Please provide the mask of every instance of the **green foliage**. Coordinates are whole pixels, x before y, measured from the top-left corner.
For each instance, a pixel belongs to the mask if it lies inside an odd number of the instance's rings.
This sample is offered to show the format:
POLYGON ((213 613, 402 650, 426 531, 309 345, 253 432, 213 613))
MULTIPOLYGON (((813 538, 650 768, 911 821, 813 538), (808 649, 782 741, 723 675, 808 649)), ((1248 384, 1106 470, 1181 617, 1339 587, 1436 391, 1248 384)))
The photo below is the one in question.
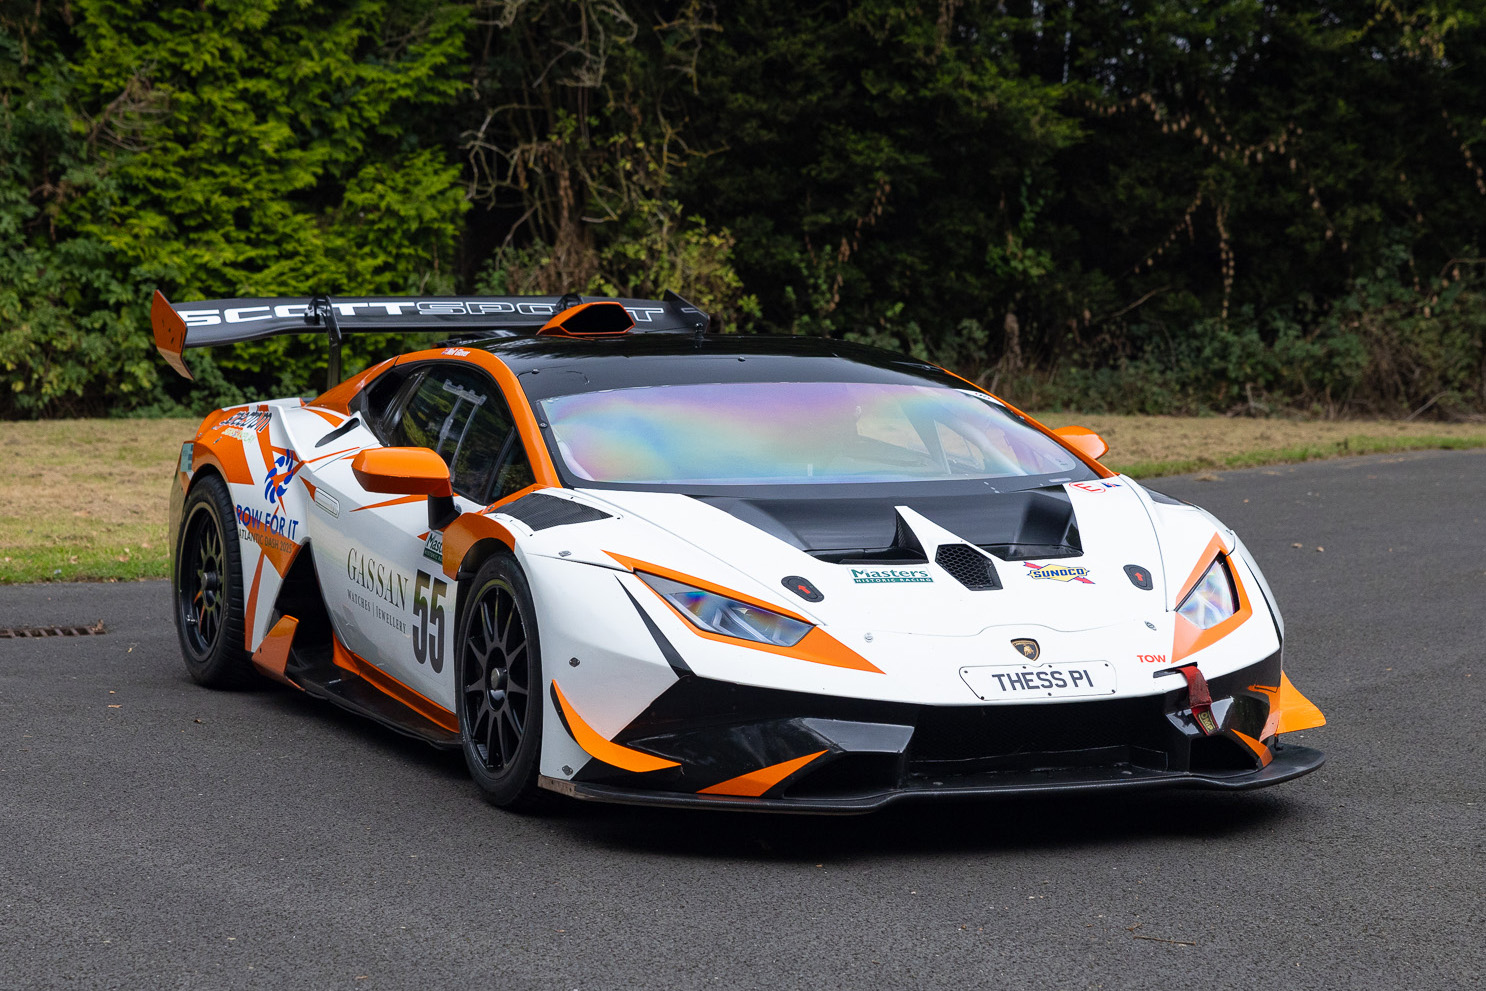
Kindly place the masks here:
MULTIPOLYGON (((1112 410, 1472 415, 1486 411, 1486 300, 1480 231, 1486 228, 1485 16, 1464 0, 1276 5, 1262 0, 984 3, 625 0, 0 0, 0 418, 181 409, 318 388, 325 370, 324 342, 280 339, 190 356, 199 384, 170 380, 147 335, 148 295, 158 286, 171 298, 413 292, 685 294, 735 330, 810 334, 876 343, 940 362, 1021 401, 1112 410)), ((417 342, 355 338, 346 359, 351 368, 417 342)))
MULTIPOLYGON (((6 21, 10 50, 27 40, 31 69, 9 78, 0 135, 8 167, 0 176, 0 279, 0 357, 13 413, 91 412, 134 407, 170 409, 186 392, 164 376, 146 329, 149 292, 158 287, 177 300, 207 297, 447 290, 465 202, 460 168, 432 112, 461 93, 468 8, 406 0, 155 2, 151 0, 74 0, 71 26, 56 20, 43 31, 6 21)), ((218 368, 232 376, 227 395, 254 396, 301 389, 323 364, 314 347, 279 339, 232 349, 191 364, 211 380, 218 368)), ((368 358, 379 346, 357 341, 351 357, 368 358)))

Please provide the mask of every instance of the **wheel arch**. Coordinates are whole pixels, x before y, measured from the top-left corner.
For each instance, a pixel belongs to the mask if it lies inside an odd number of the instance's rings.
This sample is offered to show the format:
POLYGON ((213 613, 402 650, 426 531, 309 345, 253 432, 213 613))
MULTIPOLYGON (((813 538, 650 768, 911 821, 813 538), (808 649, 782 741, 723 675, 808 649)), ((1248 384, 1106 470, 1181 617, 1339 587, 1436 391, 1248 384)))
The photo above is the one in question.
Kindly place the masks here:
POLYGON ((474 577, 487 560, 498 553, 506 553, 515 556, 515 535, 501 523, 479 513, 464 513, 443 530, 442 571, 457 584, 456 630, 462 621, 474 577))
MULTIPOLYGON (((228 480, 218 464, 207 462, 198 466, 190 476, 184 480, 184 484, 173 485, 169 509, 168 549, 171 566, 171 578, 173 587, 176 581, 177 559, 180 544, 181 530, 184 523, 184 507, 191 494, 207 477, 214 476, 222 480, 225 485, 228 480)), ((235 539, 236 533, 235 528, 230 535, 235 539)))

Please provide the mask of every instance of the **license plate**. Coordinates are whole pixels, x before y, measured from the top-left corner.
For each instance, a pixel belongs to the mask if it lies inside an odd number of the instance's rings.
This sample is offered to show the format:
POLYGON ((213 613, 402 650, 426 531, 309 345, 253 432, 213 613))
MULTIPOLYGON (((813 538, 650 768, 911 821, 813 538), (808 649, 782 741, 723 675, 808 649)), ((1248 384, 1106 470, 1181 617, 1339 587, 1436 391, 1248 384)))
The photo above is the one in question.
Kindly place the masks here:
POLYGON ((965 667, 960 669, 960 676, 976 695, 983 700, 1095 697, 1114 694, 1116 690, 1116 674, 1112 664, 1104 661, 1049 664, 1025 664, 965 667))

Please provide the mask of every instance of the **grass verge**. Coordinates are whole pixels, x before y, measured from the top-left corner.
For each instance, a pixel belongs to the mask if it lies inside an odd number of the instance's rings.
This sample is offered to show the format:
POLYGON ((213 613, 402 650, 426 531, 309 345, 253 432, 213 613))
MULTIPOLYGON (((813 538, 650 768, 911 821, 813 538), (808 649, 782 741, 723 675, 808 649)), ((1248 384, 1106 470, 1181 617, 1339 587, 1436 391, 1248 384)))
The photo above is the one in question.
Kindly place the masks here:
MULTIPOLYGON (((0 484, 0 584, 43 581, 126 580, 168 577, 167 498, 180 445, 196 429, 194 420, 78 420, 0 424, 0 458, 8 469, 0 484)), ((1104 463, 1136 478, 1297 462, 1351 455, 1427 449, 1486 448, 1486 424, 1416 424, 1395 422, 1250 420, 1169 417, 1050 414, 1038 418, 1054 427, 1077 423, 1099 432, 1112 447, 1104 463)))
POLYGON ((193 436, 197 420, 70 420, 62 421, 0 423, 0 457, 7 469, 0 481, 0 583, 158 578, 168 576, 167 492, 182 441, 193 436))

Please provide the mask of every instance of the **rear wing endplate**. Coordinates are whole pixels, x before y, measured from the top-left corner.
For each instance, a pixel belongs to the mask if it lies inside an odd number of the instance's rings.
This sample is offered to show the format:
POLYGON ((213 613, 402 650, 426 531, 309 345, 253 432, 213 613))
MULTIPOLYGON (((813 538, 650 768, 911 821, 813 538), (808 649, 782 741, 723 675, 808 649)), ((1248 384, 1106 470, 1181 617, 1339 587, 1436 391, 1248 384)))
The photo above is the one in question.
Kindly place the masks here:
POLYGON ((502 331, 518 334, 535 334, 565 309, 594 301, 620 303, 634 320, 633 332, 663 331, 705 333, 711 322, 707 314, 669 290, 661 300, 577 296, 447 297, 340 297, 256 298, 209 300, 172 304, 157 290, 152 300, 151 319, 156 346, 167 363, 186 379, 193 378, 181 355, 185 349, 246 342, 288 334, 326 334, 330 347, 330 386, 340 381, 340 348, 344 335, 351 333, 445 332, 452 335, 502 331))

